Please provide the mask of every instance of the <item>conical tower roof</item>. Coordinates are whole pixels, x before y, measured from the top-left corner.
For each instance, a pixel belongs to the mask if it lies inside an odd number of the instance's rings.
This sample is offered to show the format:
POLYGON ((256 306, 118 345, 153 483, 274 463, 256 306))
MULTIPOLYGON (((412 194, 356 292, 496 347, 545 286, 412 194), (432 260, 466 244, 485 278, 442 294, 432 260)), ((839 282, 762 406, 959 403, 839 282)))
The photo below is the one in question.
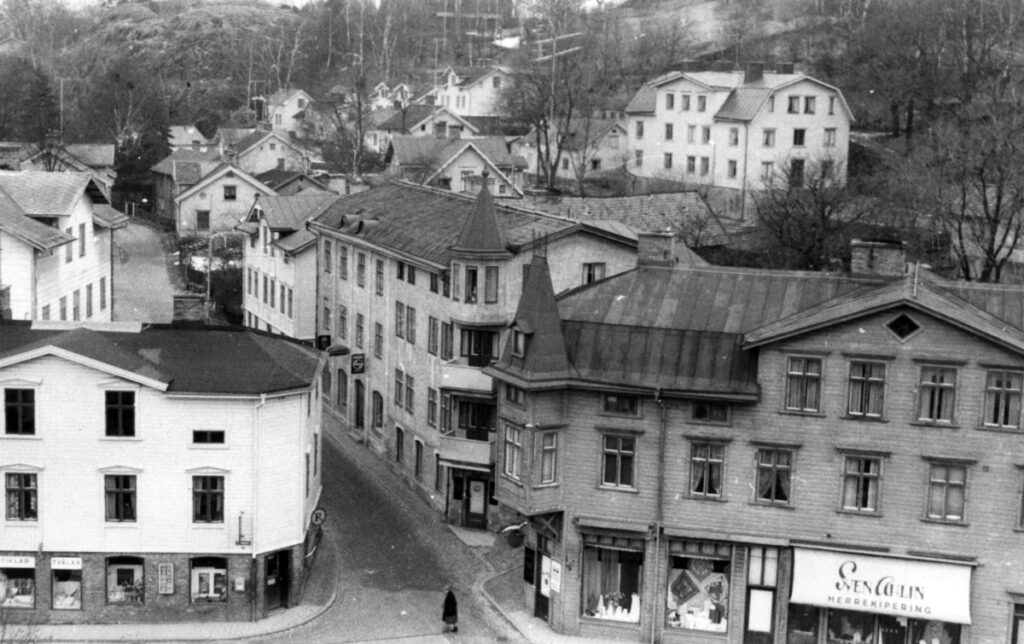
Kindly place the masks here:
POLYGON ((487 173, 485 171, 483 186, 479 193, 474 207, 464 224, 455 244, 451 249, 454 254, 477 256, 507 256, 511 254, 507 249, 504 236, 498 222, 493 198, 486 186, 487 173))
POLYGON ((523 372, 521 376, 563 377, 569 375, 570 365, 567 354, 558 306, 554 293, 548 264, 544 255, 536 254, 532 260, 513 323, 513 336, 516 332, 524 334, 523 356, 513 355, 512 342, 506 348, 502 362, 523 372))

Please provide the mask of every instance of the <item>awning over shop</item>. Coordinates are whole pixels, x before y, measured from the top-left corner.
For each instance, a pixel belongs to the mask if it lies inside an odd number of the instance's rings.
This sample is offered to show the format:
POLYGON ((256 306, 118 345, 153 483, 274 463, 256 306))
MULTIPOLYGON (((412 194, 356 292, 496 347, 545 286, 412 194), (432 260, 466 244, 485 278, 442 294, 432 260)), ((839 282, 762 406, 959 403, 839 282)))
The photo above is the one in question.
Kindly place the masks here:
POLYGON ((970 599, 971 565, 896 558, 827 550, 795 548, 793 586, 790 602, 832 608, 964 624, 970 624, 970 599))

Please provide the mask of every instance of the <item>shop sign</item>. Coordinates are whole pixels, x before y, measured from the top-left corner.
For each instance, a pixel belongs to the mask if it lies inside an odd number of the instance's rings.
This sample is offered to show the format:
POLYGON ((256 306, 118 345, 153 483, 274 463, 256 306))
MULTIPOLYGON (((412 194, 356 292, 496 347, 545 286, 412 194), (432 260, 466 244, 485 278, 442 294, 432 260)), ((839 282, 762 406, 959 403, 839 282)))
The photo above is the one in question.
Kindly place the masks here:
POLYGON ((54 570, 82 570, 82 559, 79 557, 52 557, 50 560, 50 567, 54 570))
POLYGON ((542 556, 541 565, 540 594, 545 597, 550 597, 551 589, 551 569, 552 561, 547 555, 542 556))
POLYGON ((353 353, 351 356, 351 363, 350 370, 352 374, 361 374, 365 372, 365 353, 353 353))
POLYGON ((551 561, 550 572, 550 577, 549 581, 550 585, 550 590, 553 592, 560 592, 561 582, 561 566, 559 562, 551 561))
POLYGON ((971 566, 828 551, 796 548, 794 556, 793 592, 789 602, 832 608, 965 624, 970 624, 970 596, 971 566))
POLYGON ((31 556, 0 556, 0 568, 35 568, 35 557, 31 556))

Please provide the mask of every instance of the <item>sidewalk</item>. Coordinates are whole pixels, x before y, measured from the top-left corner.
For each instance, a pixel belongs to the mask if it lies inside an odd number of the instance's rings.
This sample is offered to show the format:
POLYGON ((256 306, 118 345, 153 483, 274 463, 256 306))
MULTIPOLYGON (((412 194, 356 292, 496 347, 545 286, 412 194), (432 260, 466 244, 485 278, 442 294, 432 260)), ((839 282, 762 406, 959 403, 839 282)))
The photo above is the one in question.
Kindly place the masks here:
MULTIPOLYGON (((244 641, 285 632, 315 619, 332 607, 337 597, 335 588, 337 579, 336 553, 328 539, 321 542, 316 562, 302 592, 298 606, 277 611, 264 619, 252 622, 201 622, 126 624, 42 625, 32 628, 29 637, 19 636, 27 641, 76 642, 201 642, 235 640, 244 641)), ((10 641, 19 641, 17 636, 10 641)))

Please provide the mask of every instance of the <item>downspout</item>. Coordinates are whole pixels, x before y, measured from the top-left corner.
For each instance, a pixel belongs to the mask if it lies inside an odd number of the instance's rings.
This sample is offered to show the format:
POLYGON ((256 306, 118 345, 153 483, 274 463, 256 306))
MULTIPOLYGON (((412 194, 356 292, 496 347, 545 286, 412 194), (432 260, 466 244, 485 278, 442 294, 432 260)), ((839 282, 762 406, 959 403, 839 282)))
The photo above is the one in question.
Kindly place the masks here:
POLYGON ((748 168, 749 146, 749 121, 744 124, 744 140, 743 169, 741 189, 741 221, 746 221, 746 201, 748 181, 748 168))
MULTIPOLYGON (((657 596, 657 590, 660 586, 659 573, 661 566, 661 558, 660 536, 662 529, 664 507, 665 469, 665 455, 667 440, 667 411, 662 398, 662 388, 655 388, 655 401, 659 408, 659 443, 658 476, 656 515, 654 526, 656 555, 658 559, 655 569, 654 595, 657 596)), ((651 602, 652 610, 651 634, 650 643, 654 644, 656 640, 658 602, 652 598, 651 602)))
POLYGON ((267 398, 265 393, 261 393, 259 402, 255 405, 253 418, 252 463, 253 471, 252 475, 253 483, 251 517, 252 515, 252 591, 250 595, 250 605, 251 619, 255 619, 257 614, 258 580, 258 569, 257 558, 258 546, 257 542, 259 479, 259 444, 260 410, 266 403, 267 398))

